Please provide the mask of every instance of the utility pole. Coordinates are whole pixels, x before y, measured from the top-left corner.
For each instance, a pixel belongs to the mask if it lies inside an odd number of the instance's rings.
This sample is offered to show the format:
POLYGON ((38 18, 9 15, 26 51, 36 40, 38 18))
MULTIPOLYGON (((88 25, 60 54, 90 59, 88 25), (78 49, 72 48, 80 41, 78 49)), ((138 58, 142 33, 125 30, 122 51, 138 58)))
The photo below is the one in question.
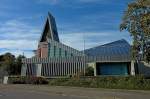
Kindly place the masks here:
POLYGON ((24 57, 24 53, 23 51, 23 55, 24 57))
POLYGON ((83 58, 84 70, 84 77, 85 75, 86 64, 85 55, 85 33, 83 31, 83 58))

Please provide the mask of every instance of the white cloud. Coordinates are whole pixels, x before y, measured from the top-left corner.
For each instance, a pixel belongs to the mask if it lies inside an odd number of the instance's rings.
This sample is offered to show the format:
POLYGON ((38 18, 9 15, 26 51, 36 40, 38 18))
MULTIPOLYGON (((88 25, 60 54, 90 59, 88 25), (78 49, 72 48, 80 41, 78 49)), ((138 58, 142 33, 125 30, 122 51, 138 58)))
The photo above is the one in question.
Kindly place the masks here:
POLYGON ((36 49, 37 47, 37 43, 40 36, 40 31, 38 27, 35 27, 30 24, 27 23, 22 21, 14 20, 10 20, 0 25, 0 49, 4 49, 2 48, 9 49, 5 51, 1 51, 0 54, 5 53, 3 52, 8 52, 8 51, 16 55, 21 54, 24 52, 26 53, 28 57, 33 55, 33 52, 27 51, 24 50, 27 49, 31 49, 29 50, 36 49), (14 50, 15 49, 17 50, 14 50))
POLYGON ((0 52, 0 55, 4 54, 8 52, 10 52, 14 54, 16 56, 23 55, 23 54, 28 58, 32 57, 33 56, 33 52, 29 51, 31 52, 27 52, 20 50, 6 50, 2 52, 0 52))
POLYGON ((85 49, 86 49, 102 45, 108 43, 118 40, 123 39, 127 40, 131 45, 131 38, 129 33, 128 32, 112 31, 108 31, 92 32, 85 32, 87 31, 83 32, 73 33, 69 32, 71 33, 67 33, 63 34, 65 33, 60 34, 60 40, 65 44, 79 50, 83 50, 84 48, 84 39, 85 41, 85 49))
POLYGON ((32 50, 37 48, 37 43, 34 39, 34 41, 24 40, 0 40, 0 49, 6 48, 6 50, 2 51, 0 51, 0 54, 3 54, 7 52, 10 52, 17 56, 18 55, 24 53, 25 53, 25 56, 29 57, 33 56, 33 54, 32 50), (27 51, 28 50, 30 51, 27 51))
POLYGON ((17 49, 21 50, 28 49, 35 49, 37 47, 37 43, 36 45, 37 41, 33 40, 29 40, 25 39, 27 40, 0 40, 0 48, 4 48, 13 49, 17 49))
MULTIPOLYGON (((33 52, 29 50, 33 50, 37 48, 38 38, 40 38, 41 33, 40 32, 39 27, 35 27, 25 22, 16 20, 10 20, 0 25, 0 49, 8 49, 6 50, 0 50, 0 54, 2 54, 9 51, 16 55, 21 54, 24 52, 27 57, 31 57, 33 54, 33 52), (28 50, 30 51, 27 51, 28 50)), ((113 41, 123 38, 129 37, 130 36, 126 33, 124 33, 124 34, 117 31, 107 31, 101 32, 103 31, 97 32, 92 32, 88 31, 80 32, 73 32, 72 28, 70 28, 71 30, 65 33, 60 33, 60 39, 63 43, 79 50, 83 50, 84 41, 83 38, 85 38, 85 47, 86 49, 89 48, 113 41), (83 33, 85 33, 84 35, 83 37, 83 33)), ((83 30, 78 29, 81 31, 83 30)), ((69 29, 68 27, 67 29, 69 29)))
POLYGON ((84 49, 83 45, 84 47, 84 40, 85 42, 85 47, 86 49, 89 48, 96 46, 101 45, 110 41, 111 40, 106 39, 106 40, 100 38, 106 38, 112 35, 114 35, 110 32, 105 32, 93 33, 85 32, 83 33, 74 33, 60 34, 60 39, 63 43, 79 50, 83 50, 84 49))

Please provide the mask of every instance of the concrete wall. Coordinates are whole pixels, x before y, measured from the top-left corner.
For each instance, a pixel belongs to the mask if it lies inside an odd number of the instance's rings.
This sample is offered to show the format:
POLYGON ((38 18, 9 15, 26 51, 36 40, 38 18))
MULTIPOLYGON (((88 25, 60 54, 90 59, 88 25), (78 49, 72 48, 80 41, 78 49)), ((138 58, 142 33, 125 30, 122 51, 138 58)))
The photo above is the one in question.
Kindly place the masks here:
POLYGON ((130 72, 131 75, 135 75, 135 61, 131 61, 131 65, 130 72))

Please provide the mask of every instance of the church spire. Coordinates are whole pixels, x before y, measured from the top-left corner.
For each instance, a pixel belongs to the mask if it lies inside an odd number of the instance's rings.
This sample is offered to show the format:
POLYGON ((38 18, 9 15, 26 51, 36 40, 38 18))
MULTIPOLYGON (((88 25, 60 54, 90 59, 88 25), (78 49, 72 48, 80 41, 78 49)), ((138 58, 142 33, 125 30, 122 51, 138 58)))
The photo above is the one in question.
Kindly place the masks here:
POLYGON ((58 31, 57 33, 57 28, 56 24, 55 19, 49 11, 48 14, 45 24, 44 29, 41 36, 40 41, 41 42, 45 42, 49 40, 49 39, 52 40, 59 42, 58 31))

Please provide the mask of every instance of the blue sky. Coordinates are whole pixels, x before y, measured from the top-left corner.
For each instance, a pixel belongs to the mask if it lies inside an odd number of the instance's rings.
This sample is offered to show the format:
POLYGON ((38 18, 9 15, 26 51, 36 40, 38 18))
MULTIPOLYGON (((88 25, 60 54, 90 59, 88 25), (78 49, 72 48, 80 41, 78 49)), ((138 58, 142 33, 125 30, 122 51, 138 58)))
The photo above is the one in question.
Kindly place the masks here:
POLYGON ((85 39, 85 47, 88 48, 96 46, 120 39, 126 39, 131 44, 131 38, 128 32, 125 31, 121 32, 119 30, 119 26, 121 22, 122 17, 127 5, 132 0, 1 0, 0 7, 0 54, 3 54, 7 52, 10 52, 16 55, 24 53, 27 57, 31 57, 33 54, 32 50, 36 49, 45 21, 48 11, 52 13, 56 20, 58 30, 60 39, 63 43, 79 50, 83 50, 83 38, 85 39), (84 38, 83 34, 85 35, 84 38))

